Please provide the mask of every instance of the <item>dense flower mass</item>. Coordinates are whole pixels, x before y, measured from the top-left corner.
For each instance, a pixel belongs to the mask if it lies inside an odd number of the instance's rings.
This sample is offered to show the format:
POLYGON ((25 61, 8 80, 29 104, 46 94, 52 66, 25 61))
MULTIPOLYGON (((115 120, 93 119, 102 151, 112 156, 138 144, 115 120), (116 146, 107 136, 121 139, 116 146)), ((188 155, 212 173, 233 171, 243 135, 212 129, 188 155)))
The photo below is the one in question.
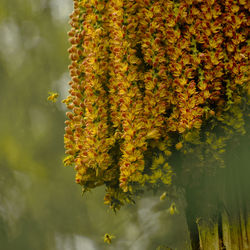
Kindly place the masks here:
POLYGON ((100 185, 106 185, 105 203, 116 209, 125 202, 130 202, 143 186, 157 187, 161 184, 171 184, 174 173, 169 164, 172 152, 176 150, 188 155, 196 149, 196 157, 200 165, 214 161, 222 165, 221 153, 223 154, 226 142, 234 131, 244 132, 244 123, 243 112, 249 96, 249 87, 247 71, 249 52, 247 40, 249 21, 248 13, 250 6, 248 2, 243 0, 227 0, 223 1, 209 0, 92 0, 74 0, 74 10, 70 17, 72 29, 68 33, 71 45, 69 51, 71 62, 69 68, 71 77, 69 95, 64 101, 68 108, 64 139, 67 157, 63 160, 65 165, 74 165, 76 172, 76 182, 82 185, 84 191, 100 185), (218 127, 222 128, 223 133, 220 137, 215 133, 218 127))

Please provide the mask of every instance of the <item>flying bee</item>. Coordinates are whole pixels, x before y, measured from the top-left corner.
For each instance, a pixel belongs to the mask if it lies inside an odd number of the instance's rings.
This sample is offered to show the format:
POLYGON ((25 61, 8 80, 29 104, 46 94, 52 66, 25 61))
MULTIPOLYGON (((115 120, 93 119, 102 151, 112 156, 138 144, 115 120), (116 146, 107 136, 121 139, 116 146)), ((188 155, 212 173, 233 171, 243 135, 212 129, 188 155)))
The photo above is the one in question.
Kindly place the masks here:
POLYGON ((53 92, 49 92, 49 95, 47 99, 49 101, 51 101, 55 103, 56 102, 59 95, 58 93, 53 92))
POLYGON ((165 200, 166 196, 167 196, 167 192, 163 192, 161 196, 160 197, 161 202, 162 201, 165 200))
POLYGON ((106 234, 105 234, 103 238, 105 243, 111 244, 113 238, 115 238, 115 236, 114 235, 106 234))
POLYGON ((174 201, 169 208, 168 211, 171 215, 178 214, 179 212, 177 208, 176 209, 176 205, 174 201))

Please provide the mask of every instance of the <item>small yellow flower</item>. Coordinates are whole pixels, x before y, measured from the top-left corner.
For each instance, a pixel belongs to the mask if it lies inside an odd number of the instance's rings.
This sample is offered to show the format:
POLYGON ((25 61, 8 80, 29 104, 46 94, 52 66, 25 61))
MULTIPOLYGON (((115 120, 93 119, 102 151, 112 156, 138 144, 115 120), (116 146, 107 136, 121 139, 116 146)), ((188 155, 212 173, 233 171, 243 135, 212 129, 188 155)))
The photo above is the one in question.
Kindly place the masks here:
POLYGON ((49 101, 51 101, 55 103, 56 102, 59 95, 58 93, 53 92, 49 92, 49 95, 47 99, 49 101))
POLYGON ((68 166, 72 164, 74 159, 75 158, 71 155, 67 156, 63 159, 63 162, 64 166, 68 166))
POLYGON ((153 164, 153 165, 158 166, 164 163, 165 160, 163 155, 161 154, 159 154, 159 156, 155 158, 154 157, 153 164))
POLYGON ((180 142, 175 145, 175 146, 177 150, 180 150, 183 146, 182 142, 180 142))
POLYGON ((146 136, 147 139, 159 139, 160 138, 160 134, 158 130, 159 129, 153 129, 149 131, 146 136))
POLYGON ((115 236, 114 235, 106 234, 105 234, 103 238, 105 243, 111 244, 113 238, 115 238, 115 236))
POLYGON ((70 104, 73 100, 72 96, 68 96, 67 98, 61 101, 61 102, 66 104, 66 105, 70 104))
POLYGON ((232 12, 235 13, 239 11, 240 7, 237 5, 233 5, 231 8, 232 12))

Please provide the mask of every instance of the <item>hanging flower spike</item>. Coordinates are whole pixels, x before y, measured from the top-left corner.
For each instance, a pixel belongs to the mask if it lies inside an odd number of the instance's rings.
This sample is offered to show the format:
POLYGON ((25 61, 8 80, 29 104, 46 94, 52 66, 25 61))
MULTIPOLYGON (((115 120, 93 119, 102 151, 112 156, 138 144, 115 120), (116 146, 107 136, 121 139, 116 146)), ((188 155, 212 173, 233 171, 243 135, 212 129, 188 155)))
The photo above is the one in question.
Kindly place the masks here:
POLYGON ((66 146, 75 149, 69 152, 74 153, 77 174, 76 177, 76 182, 85 185, 89 182, 94 183, 99 183, 97 176, 102 174, 111 164, 111 158, 107 153, 114 141, 108 134, 108 126, 107 122, 108 118, 107 110, 108 106, 107 98, 107 94, 104 88, 106 83, 107 62, 108 56, 107 48, 108 44, 107 35, 107 31, 102 28, 102 17, 105 7, 105 1, 80 1, 75 3, 75 10, 71 17, 72 21, 71 24, 73 28, 69 33, 70 39, 72 46, 69 51, 72 62, 69 68, 72 79, 70 93, 73 97, 72 102, 68 103, 68 108, 72 109, 73 113, 70 113, 71 121, 66 129, 67 134, 71 134, 74 143, 67 146, 70 142, 66 141, 66 146), (89 178, 83 177, 88 173, 89 178), (82 26, 78 25, 82 22, 82 26))
POLYGON ((120 179, 119 177, 120 186, 125 192, 129 191, 132 192, 132 188, 128 186, 130 182, 136 182, 140 181, 140 174, 143 170, 144 166, 142 151, 146 149, 145 146, 146 145, 144 137, 145 132, 143 130, 144 124, 141 93, 137 85, 138 77, 138 65, 140 61, 136 56, 135 44, 132 40, 135 36, 135 28, 133 25, 134 20, 129 13, 133 12, 135 7, 128 1, 109 1, 110 10, 109 14, 110 20, 110 48, 111 52, 110 61, 110 94, 114 96, 111 99, 111 120, 116 128, 118 123, 120 126, 117 131, 122 133, 120 139, 124 140, 120 147, 122 155, 119 161, 120 173, 120 179), (124 26, 130 21, 129 26, 124 26))
MULTIPOLYGON (((201 173, 206 167, 223 166, 222 156, 225 150, 226 143, 232 136, 233 132, 244 133, 244 111, 249 93, 248 72, 249 46, 247 42, 248 22, 247 16, 249 7, 246 1, 223 1, 205 0, 166 1, 140 0, 135 1, 123 0, 74 0, 74 10, 70 17, 72 28, 68 34, 71 45, 69 51, 71 62, 69 69, 71 77, 69 95, 64 101, 69 110, 66 114, 64 142, 67 156, 63 161, 66 166, 74 165, 76 172, 76 182, 82 185, 84 191, 102 185, 106 186, 105 204, 116 210, 126 203, 133 202, 133 196, 140 192, 145 185, 156 188, 163 184, 170 185, 173 180, 174 173, 168 162, 172 152, 177 150, 194 160, 193 168, 198 168, 201 173), (223 136, 218 136, 215 132, 219 127, 224 131, 223 136)), ((53 93, 47 100, 55 101, 57 96, 53 93)), ((192 173, 189 165, 186 172, 192 173)))

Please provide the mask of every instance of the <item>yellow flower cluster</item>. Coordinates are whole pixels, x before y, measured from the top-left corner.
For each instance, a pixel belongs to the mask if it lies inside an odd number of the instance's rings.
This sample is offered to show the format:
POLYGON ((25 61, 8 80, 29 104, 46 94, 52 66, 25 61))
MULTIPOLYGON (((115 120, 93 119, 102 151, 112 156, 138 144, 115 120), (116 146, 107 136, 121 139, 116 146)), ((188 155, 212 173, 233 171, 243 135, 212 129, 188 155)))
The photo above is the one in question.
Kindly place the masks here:
POLYGON ((159 0, 74 0, 74 10, 70 17, 71 30, 68 34, 72 45, 69 51, 72 63, 69 67, 71 77, 69 95, 64 101, 68 108, 65 132, 65 147, 67 156, 64 160, 64 165, 74 165, 76 170, 76 182, 82 185, 85 190, 101 185, 106 185, 105 203, 114 208, 132 200, 132 196, 139 192, 141 186, 150 185, 171 184, 173 173, 167 161, 174 149, 189 154, 188 145, 210 145, 209 138, 211 134, 205 127, 212 128, 221 125, 230 134, 232 129, 242 132, 244 124, 240 107, 244 101, 245 93, 249 92, 247 69, 249 50, 246 39, 248 22, 247 15, 249 8, 247 1, 227 0, 223 1, 205 0, 189 0, 171 1, 159 0))

